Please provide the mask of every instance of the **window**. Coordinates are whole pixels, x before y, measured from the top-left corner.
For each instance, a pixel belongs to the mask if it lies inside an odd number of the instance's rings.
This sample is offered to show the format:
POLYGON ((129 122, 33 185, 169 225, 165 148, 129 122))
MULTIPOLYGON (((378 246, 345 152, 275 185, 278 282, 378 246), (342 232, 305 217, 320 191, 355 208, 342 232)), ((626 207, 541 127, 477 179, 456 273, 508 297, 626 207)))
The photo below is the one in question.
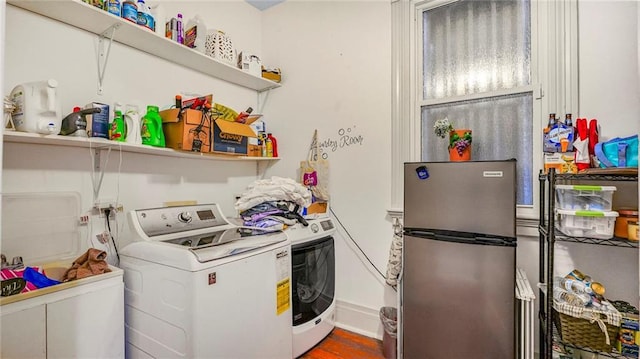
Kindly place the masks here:
POLYGON ((417 12, 419 41, 421 72, 417 93, 422 95, 417 104, 420 121, 421 161, 448 161, 448 142, 434 135, 433 126, 436 120, 447 117, 456 128, 467 128, 473 130, 472 160, 496 160, 516 158, 518 162, 518 206, 531 208, 534 203, 534 186, 537 186, 537 169, 534 165, 534 119, 538 115, 534 107, 535 98, 531 62, 531 3, 527 0, 512 0, 482 1, 463 0, 435 7, 431 6, 419 7, 417 12))
POLYGON ((403 179, 403 163, 410 161, 448 160, 446 142, 433 133, 433 123, 446 115, 458 128, 465 127, 473 129, 472 159, 518 159, 519 180, 517 213, 519 233, 537 236, 537 218, 539 214, 539 191, 538 174, 543 166, 542 145, 542 131, 549 113, 579 113, 577 93, 577 0, 475 0, 422 0, 400 1, 392 1, 392 153, 393 169, 390 217, 402 219, 403 179))

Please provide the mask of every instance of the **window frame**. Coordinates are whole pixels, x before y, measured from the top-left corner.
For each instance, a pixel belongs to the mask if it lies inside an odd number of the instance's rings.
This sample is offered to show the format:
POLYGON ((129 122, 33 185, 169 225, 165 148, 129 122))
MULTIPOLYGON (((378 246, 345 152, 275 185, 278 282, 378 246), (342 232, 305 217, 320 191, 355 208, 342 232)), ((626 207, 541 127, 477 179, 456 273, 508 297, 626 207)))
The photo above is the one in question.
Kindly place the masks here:
MULTIPOLYGON (((531 0, 531 83, 524 87, 445 99, 450 102, 510 93, 532 92, 533 96, 533 138, 531 151, 533 151, 533 173, 538 173, 543 169, 542 132, 548 113, 578 113, 577 92, 577 32, 577 0, 531 0)), ((444 102, 440 100, 422 100, 422 11, 453 3, 459 0, 443 0, 409 1, 397 0, 392 3, 393 86, 392 103, 392 153, 393 168, 391 217, 401 218, 403 202, 402 185, 402 166, 404 162, 421 161, 421 106, 444 102)), ((532 184, 533 194, 533 205, 518 205, 516 211, 519 229, 527 234, 536 235, 540 193, 536 175, 532 184)))

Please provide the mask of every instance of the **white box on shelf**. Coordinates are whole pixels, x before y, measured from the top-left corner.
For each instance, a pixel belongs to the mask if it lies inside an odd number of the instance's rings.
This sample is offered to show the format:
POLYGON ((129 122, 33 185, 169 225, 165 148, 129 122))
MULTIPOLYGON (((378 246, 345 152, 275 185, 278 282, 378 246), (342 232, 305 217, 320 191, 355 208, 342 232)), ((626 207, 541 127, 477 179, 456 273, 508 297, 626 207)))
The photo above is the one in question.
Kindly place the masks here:
POLYGON ((556 212, 558 215, 559 230, 566 235, 576 237, 587 237, 601 239, 609 239, 613 237, 616 217, 618 217, 618 213, 614 211, 581 211, 557 209, 556 212))
POLYGON ((240 52, 238 56, 238 68, 253 75, 257 77, 261 77, 262 69, 261 59, 257 56, 249 54, 245 52, 240 52))
POLYGON ((580 185, 579 185, 555 185, 557 208, 567 210, 605 211, 611 211, 613 194, 616 190, 615 186, 580 185))

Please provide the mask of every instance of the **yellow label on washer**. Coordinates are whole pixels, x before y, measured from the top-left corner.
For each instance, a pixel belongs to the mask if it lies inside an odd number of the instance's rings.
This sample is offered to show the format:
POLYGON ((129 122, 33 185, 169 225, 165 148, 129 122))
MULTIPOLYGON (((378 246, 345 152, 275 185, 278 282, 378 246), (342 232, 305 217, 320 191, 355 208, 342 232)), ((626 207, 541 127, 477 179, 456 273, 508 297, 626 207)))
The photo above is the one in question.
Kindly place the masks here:
POLYGON ((282 314, 290 308, 290 282, 289 278, 285 278, 287 279, 281 281, 277 283, 277 315, 282 314))

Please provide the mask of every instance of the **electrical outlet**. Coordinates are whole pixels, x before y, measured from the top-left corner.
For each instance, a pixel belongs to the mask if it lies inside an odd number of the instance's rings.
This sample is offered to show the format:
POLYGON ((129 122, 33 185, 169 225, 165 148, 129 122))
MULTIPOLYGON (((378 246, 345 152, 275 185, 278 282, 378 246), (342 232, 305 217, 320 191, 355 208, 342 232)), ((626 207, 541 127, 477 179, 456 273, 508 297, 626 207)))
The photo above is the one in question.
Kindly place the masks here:
POLYGON ((113 209, 115 208, 116 202, 115 200, 111 199, 98 199, 94 204, 94 208, 98 210, 113 209))

